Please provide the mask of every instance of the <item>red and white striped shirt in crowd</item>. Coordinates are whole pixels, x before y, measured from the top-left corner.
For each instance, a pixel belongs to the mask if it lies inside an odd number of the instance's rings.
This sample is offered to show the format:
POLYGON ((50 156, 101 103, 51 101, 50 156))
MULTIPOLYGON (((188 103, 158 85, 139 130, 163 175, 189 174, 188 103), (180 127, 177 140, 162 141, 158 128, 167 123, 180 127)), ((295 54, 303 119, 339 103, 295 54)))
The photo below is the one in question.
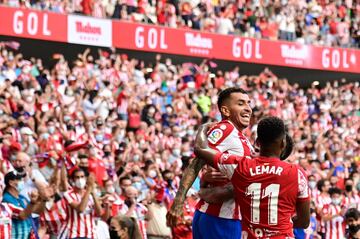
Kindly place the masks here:
POLYGON ((75 202, 76 203, 80 203, 83 196, 73 190, 68 190, 70 191, 65 192, 64 197, 66 201, 68 218, 67 222, 68 238, 76 238, 80 237, 91 238, 95 238, 95 210, 94 201, 92 196, 90 196, 87 204, 84 211, 80 213, 69 205, 75 202))
POLYGON ((135 210, 134 210, 132 215, 129 216, 132 217, 136 219, 138 223, 139 229, 142 236, 142 239, 147 239, 146 224, 145 217, 148 212, 147 206, 146 208, 143 204, 139 203, 137 203, 136 206, 135 210))
MULTIPOLYGON (((236 128, 231 122, 227 120, 223 120, 215 125, 209 132, 208 137, 209 146, 214 149, 218 150, 221 152, 227 152, 239 156, 243 156, 250 157, 254 150, 251 144, 247 138, 239 131, 236 128)), ((240 207, 236 203, 234 199, 231 199, 221 204, 210 204, 201 199, 197 205, 197 210, 210 215, 217 217, 229 219, 241 219, 240 211, 240 207)), ((210 186, 222 186, 230 182, 220 184, 212 185, 210 186)))
POLYGON ((63 199, 56 202, 49 208, 47 208, 47 204, 44 211, 40 216, 40 221, 41 225, 47 228, 47 232, 51 234, 51 235, 55 235, 58 239, 61 239, 66 238, 67 234, 66 233, 66 221, 67 223, 66 203, 65 199, 63 199))
POLYGON ((124 201, 118 194, 114 193, 115 194, 109 195, 108 200, 112 203, 111 206, 111 216, 114 217, 120 214, 121 215, 125 215, 128 210, 128 206, 124 203, 124 201))
MULTIPOLYGON (((335 217, 328 221, 324 222, 325 228, 325 239, 341 239, 345 238, 343 224, 343 217, 340 215, 335 217)), ((329 215, 334 216, 340 213, 341 213, 341 207, 333 204, 328 204, 330 205, 326 205, 323 209, 323 215, 329 215)))
MULTIPOLYGON (((315 204, 317 208, 317 211, 321 211, 324 207, 329 205, 331 203, 331 199, 329 195, 327 193, 326 195, 322 194, 318 194, 315 199, 315 204)), ((322 222, 321 217, 318 213, 317 215, 317 220, 319 223, 319 227, 318 231, 324 233, 325 231, 325 225, 323 221, 322 222)))
POLYGON ((349 209, 350 208, 355 208, 360 211, 360 196, 355 193, 351 193, 351 195, 348 194, 343 197, 342 205, 349 209))
POLYGON ((20 213, 23 209, 19 207, 17 207, 12 204, 4 203, 0 203, 0 238, 3 239, 9 239, 13 237, 11 237, 12 225, 12 218, 18 218, 18 217, 20 213))

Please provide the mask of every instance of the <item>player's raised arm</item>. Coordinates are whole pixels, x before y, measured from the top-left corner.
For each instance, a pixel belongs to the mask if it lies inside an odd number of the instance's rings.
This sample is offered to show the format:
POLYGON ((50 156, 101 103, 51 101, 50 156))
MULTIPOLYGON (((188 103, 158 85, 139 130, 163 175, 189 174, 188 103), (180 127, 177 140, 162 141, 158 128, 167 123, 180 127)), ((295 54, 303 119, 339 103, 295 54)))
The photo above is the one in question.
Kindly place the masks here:
POLYGON ((201 159, 207 164, 211 166, 216 168, 214 164, 214 161, 216 156, 219 152, 213 149, 211 149, 208 145, 207 136, 207 132, 210 126, 209 124, 205 124, 201 126, 200 126, 195 140, 195 144, 194 151, 197 157, 201 159))
POLYGON ((183 218, 183 207, 186 197, 188 191, 194 182, 204 164, 204 161, 198 158, 194 158, 190 163, 183 173, 183 175, 180 181, 180 184, 172 205, 166 217, 168 226, 173 227, 177 225, 179 218, 183 218))

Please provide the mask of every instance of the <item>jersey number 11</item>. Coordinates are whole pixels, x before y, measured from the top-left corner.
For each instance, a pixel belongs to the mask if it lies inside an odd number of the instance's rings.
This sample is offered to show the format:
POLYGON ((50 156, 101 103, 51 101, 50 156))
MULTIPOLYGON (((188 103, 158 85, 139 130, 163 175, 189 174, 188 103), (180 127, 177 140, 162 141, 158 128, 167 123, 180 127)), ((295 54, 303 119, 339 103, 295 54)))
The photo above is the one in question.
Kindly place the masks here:
POLYGON ((278 184, 271 184, 266 187, 263 191, 263 193, 260 192, 262 192, 261 187, 261 183, 253 183, 248 186, 246 193, 247 196, 251 196, 251 223, 255 224, 259 224, 260 222, 260 200, 266 197, 269 197, 268 204, 268 224, 271 225, 277 225, 278 221, 278 198, 280 189, 280 185, 278 184))

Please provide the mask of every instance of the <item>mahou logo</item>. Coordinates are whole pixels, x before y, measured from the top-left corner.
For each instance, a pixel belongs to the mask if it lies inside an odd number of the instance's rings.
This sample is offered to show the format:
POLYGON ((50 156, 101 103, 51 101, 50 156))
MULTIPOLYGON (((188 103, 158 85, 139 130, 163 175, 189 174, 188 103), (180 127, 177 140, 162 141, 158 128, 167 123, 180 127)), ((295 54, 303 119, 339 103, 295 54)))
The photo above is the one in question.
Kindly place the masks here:
POLYGON ((190 47, 190 53, 198 54, 203 55, 209 55, 210 51, 209 50, 213 49, 213 40, 210 38, 202 37, 200 33, 194 33, 188 32, 186 33, 185 34, 185 42, 186 46, 190 47))
POLYGON ((84 33, 93 34, 101 35, 101 29, 100 27, 92 26, 91 25, 89 22, 86 24, 81 23, 83 22, 77 21, 76 22, 76 31, 80 33, 84 33))
POLYGON ((308 56, 307 48, 305 47, 298 48, 294 45, 291 45, 283 44, 280 46, 281 50, 281 56, 286 59, 285 60, 286 64, 298 65, 302 65, 305 63, 304 62, 308 56))
POLYGON ((71 43, 82 44, 86 45, 103 46, 108 47, 112 46, 112 25, 110 20, 104 19, 97 19, 88 17, 80 16, 68 15, 68 41, 71 43))

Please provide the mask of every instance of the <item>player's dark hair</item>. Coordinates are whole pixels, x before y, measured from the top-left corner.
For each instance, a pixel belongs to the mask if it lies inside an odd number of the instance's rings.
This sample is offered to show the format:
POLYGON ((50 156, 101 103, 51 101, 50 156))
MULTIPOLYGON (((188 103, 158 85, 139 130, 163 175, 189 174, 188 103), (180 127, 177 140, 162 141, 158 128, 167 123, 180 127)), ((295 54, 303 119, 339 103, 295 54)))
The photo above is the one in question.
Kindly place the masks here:
POLYGON ((239 93, 246 94, 248 93, 243 89, 238 87, 230 87, 221 91, 218 95, 218 102, 217 100, 218 109, 220 110, 221 107, 226 100, 230 98, 231 94, 235 93, 239 93))
POLYGON ((329 191, 330 196, 335 195, 333 194, 337 194, 341 195, 342 193, 341 189, 340 189, 336 187, 332 187, 334 188, 330 188, 329 191))
POLYGON ((288 158, 291 154, 293 150, 294 146, 294 142, 292 138, 289 134, 290 133, 286 133, 286 145, 285 149, 281 152, 280 159, 280 160, 284 160, 288 158))
POLYGON ((321 192, 322 192, 322 188, 325 186, 325 182, 328 180, 322 179, 318 181, 317 185, 317 189, 321 192))
POLYGON ((257 134, 259 143, 263 146, 268 146, 272 144, 273 142, 282 137, 286 134, 286 128, 284 122, 280 118, 270 116, 272 117, 267 117, 262 119, 259 123, 257 129, 257 134))
POLYGON ((349 208, 345 214, 345 218, 346 220, 350 218, 352 218, 356 220, 358 220, 360 218, 360 214, 359 210, 358 210, 355 208, 350 208, 350 210, 349 208))

